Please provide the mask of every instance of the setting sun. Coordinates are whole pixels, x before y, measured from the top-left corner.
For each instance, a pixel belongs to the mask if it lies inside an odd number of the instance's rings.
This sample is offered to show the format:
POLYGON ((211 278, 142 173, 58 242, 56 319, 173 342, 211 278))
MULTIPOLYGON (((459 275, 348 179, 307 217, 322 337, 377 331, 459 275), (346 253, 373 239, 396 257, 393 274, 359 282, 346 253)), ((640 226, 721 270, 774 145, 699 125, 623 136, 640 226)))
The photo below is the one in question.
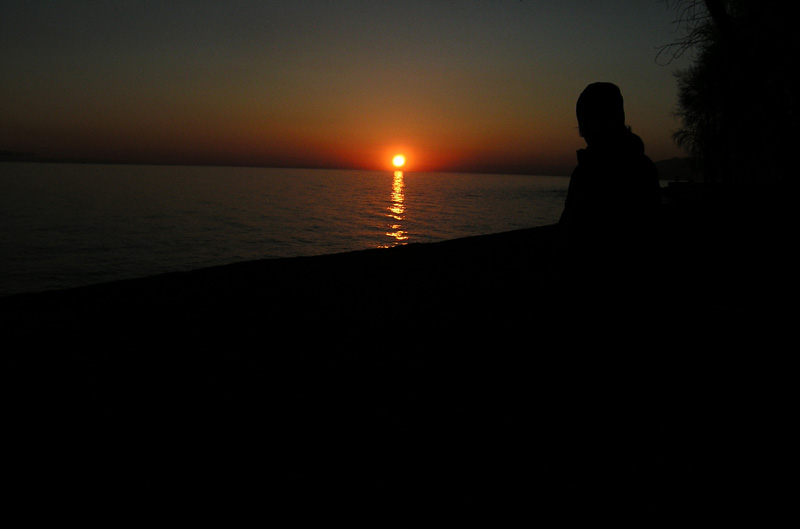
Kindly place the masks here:
POLYGON ((405 158, 403 155, 399 154, 393 157, 393 163, 395 167, 402 167, 405 163, 405 158))

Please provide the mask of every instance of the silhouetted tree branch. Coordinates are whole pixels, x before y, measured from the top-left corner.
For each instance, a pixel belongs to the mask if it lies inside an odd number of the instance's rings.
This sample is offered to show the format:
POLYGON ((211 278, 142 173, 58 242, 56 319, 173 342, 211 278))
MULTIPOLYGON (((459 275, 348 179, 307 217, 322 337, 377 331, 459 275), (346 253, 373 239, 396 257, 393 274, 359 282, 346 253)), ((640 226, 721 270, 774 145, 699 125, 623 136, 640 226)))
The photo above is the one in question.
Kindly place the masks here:
POLYGON ((663 0, 668 6, 676 12, 676 18, 673 23, 677 32, 681 32, 682 36, 672 42, 659 47, 656 60, 660 62, 665 58, 667 64, 673 60, 680 57, 686 52, 711 39, 709 33, 710 29, 709 22, 711 18, 703 0, 663 0))

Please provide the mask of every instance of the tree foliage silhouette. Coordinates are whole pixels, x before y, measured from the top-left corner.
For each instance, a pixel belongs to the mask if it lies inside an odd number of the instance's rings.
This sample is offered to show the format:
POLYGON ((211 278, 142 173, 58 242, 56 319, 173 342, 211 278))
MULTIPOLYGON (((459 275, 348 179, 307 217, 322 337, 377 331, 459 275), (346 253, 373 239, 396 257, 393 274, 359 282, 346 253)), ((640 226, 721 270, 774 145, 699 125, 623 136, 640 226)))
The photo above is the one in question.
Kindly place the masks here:
POLYGON ((797 135, 796 77, 791 66, 798 50, 798 39, 795 18, 788 10, 787 4, 771 0, 679 0, 667 3, 677 12, 677 23, 683 32, 683 37, 660 48, 659 58, 672 59, 690 50, 697 55, 693 65, 676 73, 679 91, 678 115, 683 125, 674 135, 675 141, 700 163, 707 181, 745 184, 775 184, 788 178, 789 164, 797 135))

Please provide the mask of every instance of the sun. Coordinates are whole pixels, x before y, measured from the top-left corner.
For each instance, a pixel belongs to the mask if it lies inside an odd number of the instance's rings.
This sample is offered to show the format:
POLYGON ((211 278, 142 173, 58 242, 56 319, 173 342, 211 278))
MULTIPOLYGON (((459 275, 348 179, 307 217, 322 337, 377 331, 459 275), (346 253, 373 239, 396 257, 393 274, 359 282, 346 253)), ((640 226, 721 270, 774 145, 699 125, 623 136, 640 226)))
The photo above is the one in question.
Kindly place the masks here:
POLYGON ((393 159, 392 162, 395 167, 402 167, 405 163, 406 159, 405 158, 402 154, 396 154, 393 159))

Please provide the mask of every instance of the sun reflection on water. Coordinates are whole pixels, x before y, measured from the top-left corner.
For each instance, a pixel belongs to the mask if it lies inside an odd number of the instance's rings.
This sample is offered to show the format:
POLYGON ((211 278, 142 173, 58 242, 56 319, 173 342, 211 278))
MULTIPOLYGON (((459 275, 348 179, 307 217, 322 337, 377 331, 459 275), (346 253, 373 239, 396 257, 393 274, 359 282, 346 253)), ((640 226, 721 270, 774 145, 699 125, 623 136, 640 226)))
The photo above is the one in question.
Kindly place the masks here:
POLYGON ((406 244, 409 238, 407 231, 403 230, 402 222, 405 218, 404 191, 404 184, 403 171, 394 171, 391 198, 391 202, 388 208, 387 216, 390 220, 388 225, 389 231, 385 234, 392 239, 385 247, 406 244))

